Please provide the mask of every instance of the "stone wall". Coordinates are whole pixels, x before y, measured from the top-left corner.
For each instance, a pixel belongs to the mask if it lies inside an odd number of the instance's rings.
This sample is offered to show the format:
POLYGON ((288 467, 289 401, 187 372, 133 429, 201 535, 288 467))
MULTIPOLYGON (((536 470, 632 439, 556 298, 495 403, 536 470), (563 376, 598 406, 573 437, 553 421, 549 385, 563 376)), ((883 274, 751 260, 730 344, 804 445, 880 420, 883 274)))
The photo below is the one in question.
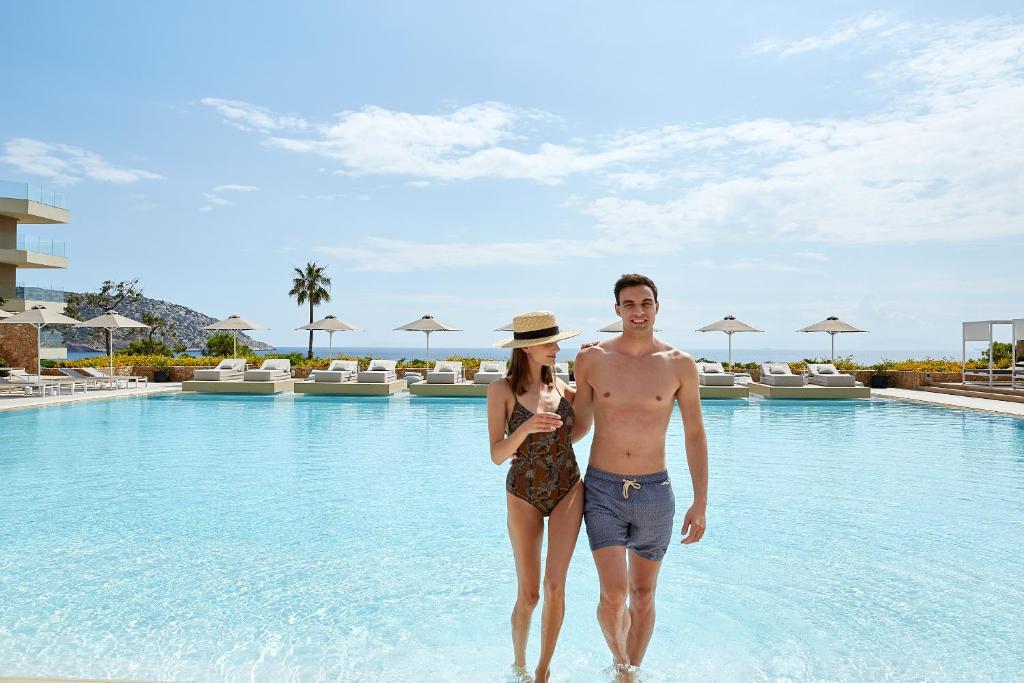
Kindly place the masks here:
POLYGON ((32 325, 26 324, 2 324, 0 328, 0 355, 10 367, 24 368, 33 373, 39 365, 37 329, 32 325))

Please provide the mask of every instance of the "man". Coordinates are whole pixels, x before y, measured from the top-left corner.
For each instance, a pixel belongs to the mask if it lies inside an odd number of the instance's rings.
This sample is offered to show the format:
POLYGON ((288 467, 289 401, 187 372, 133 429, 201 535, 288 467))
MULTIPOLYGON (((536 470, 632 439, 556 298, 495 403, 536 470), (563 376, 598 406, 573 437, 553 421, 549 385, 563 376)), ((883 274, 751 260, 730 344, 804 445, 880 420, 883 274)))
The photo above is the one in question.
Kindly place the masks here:
POLYGON ((682 544, 697 543, 705 533, 707 496, 707 446, 700 405, 697 367, 691 356, 655 338, 652 332, 659 307, 657 287, 651 279, 639 274, 626 274, 615 283, 615 311, 622 320, 623 334, 608 341, 581 349, 574 366, 576 383, 575 414, 584 430, 593 422, 595 430, 585 482, 585 517, 587 532, 600 580, 599 622, 621 678, 632 681, 633 671, 642 663, 655 623, 654 595, 660 566, 672 536, 675 501, 666 466, 665 439, 674 404, 678 400, 684 424, 686 453, 695 499, 684 517, 682 544))

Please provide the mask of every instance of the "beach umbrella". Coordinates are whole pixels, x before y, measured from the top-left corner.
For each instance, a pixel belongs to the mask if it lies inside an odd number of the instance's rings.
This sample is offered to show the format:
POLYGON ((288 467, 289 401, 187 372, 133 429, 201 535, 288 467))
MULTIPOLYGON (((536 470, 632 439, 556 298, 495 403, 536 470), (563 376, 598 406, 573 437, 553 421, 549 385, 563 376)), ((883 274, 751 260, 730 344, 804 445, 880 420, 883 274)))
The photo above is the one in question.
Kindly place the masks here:
POLYGON ((824 320, 814 324, 798 330, 800 332, 824 332, 829 334, 831 338, 831 356, 833 364, 835 359, 834 352, 834 340, 836 334, 845 333, 860 333, 868 331, 859 329, 841 320, 835 316, 830 316, 824 320))
POLYGON ((41 358, 39 358, 41 346, 41 328, 47 325, 76 325, 79 321, 56 311, 51 310, 42 305, 36 305, 29 310, 0 320, 0 324, 30 324, 37 328, 37 375, 41 376, 41 358))
POLYGON ((312 323, 296 328, 296 330, 312 330, 327 331, 329 334, 329 355, 333 355, 333 333, 339 331, 353 331, 357 329, 332 315, 327 315, 322 319, 312 323))
POLYGON ((731 370, 731 338, 733 334, 743 332, 764 332, 738 320, 733 316, 727 314, 723 319, 710 324, 696 330, 699 332, 722 332, 728 334, 728 364, 731 370))
MULTIPOLYGON (((270 329, 246 320, 236 314, 232 314, 226 319, 205 326, 201 329, 227 331, 235 332, 240 331, 257 330, 270 329)), ((237 335, 233 335, 233 356, 237 356, 237 335)))
POLYGON ((510 322, 496 329, 493 331, 506 332, 514 331, 513 323, 510 322))
POLYGON ((422 317, 399 327, 395 328, 396 331, 401 330, 417 332, 424 332, 426 335, 426 348, 429 355, 429 335, 434 332, 453 331, 462 331, 461 328, 454 328, 438 320, 430 315, 423 315, 422 317))
POLYGON ((109 309, 105 314, 98 316, 86 321, 77 324, 76 327, 93 328, 106 329, 108 338, 108 352, 110 363, 110 375, 113 376, 113 361, 112 334, 115 329, 149 329, 148 325, 131 319, 121 315, 109 309))
MULTIPOLYGON (((619 319, 614 322, 607 325, 597 330, 598 332, 615 333, 622 333, 623 330, 622 321, 623 320, 619 319)), ((661 332, 660 328, 655 327, 654 330, 656 332, 661 332)))

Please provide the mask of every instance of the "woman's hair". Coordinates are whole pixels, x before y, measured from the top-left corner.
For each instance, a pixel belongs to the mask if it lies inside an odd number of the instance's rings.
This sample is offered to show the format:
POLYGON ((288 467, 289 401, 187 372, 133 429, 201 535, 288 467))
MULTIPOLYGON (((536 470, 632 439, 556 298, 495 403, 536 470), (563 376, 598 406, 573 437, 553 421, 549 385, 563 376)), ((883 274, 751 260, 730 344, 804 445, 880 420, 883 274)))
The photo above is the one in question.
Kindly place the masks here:
MULTIPOLYGON (((530 382, 529 371, 529 360, 525 351, 520 348, 513 348, 507 378, 515 395, 521 395, 526 393, 530 382)), ((553 385, 554 381, 553 368, 544 365, 541 369, 541 382, 549 386, 553 385)))

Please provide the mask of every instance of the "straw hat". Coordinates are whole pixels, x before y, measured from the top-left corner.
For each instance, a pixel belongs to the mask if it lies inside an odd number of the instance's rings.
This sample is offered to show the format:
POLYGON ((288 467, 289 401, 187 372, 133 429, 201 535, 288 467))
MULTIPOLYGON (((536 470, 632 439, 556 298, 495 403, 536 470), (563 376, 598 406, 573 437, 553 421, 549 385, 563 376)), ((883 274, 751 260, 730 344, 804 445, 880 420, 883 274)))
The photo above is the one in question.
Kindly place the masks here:
POLYGON ((547 311, 534 311, 514 316, 512 324, 513 337, 495 343, 494 346, 498 348, 519 348, 546 344, 555 342, 580 335, 580 331, 560 331, 554 313, 547 311))

